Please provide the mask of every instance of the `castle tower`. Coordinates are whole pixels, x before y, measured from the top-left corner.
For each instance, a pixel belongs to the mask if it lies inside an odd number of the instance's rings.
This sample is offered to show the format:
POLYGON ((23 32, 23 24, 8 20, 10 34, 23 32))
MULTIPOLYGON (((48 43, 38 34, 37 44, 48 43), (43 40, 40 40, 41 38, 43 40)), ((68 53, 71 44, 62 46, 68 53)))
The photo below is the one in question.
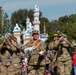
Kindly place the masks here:
POLYGON ((27 16, 26 23, 26 30, 23 31, 24 36, 23 34, 24 40, 24 44, 28 43, 29 42, 31 37, 32 37, 31 33, 33 29, 32 23, 31 23, 29 18, 27 16))
POLYGON ((43 32, 44 36, 46 34, 46 30, 45 21, 44 24, 44 34, 43 32))
POLYGON ((16 38, 17 38, 17 41, 20 45, 20 42, 21 38, 20 40, 21 30, 17 23, 16 22, 16 26, 14 28, 13 33, 16 38))
POLYGON ((39 30, 40 32, 40 28, 39 24, 40 26, 39 15, 40 15, 39 11, 39 7, 36 5, 35 4, 34 16, 33 14, 34 18, 33 25, 34 26, 34 30, 39 30))
POLYGON ((28 28, 28 26, 30 22, 30 20, 27 16, 26 23, 26 31, 28 28))

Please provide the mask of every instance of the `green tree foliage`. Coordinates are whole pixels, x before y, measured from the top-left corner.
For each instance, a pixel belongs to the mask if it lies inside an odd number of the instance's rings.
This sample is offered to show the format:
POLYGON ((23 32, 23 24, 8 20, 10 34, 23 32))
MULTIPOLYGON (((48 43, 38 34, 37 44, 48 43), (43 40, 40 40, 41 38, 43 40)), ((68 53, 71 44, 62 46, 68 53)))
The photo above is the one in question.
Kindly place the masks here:
POLYGON ((75 41, 76 37, 76 34, 75 36, 76 32, 76 24, 72 24, 72 25, 65 26, 64 31, 65 35, 66 33, 68 37, 68 39, 72 40, 73 38, 75 41))
POLYGON ((49 21, 46 17, 40 17, 40 30, 43 34, 44 26, 45 23, 47 33, 48 33, 48 29, 49 21))
POLYGON ((0 7, 0 34, 3 34, 10 31, 11 30, 10 27, 10 20, 8 18, 8 14, 6 13, 4 13, 3 9, 2 11, 2 7, 0 7))
POLYGON ((3 29, 2 33, 4 34, 8 32, 11 32, 11 28, 10 21, 8 18, 8 14, 7 13, 3 13, 3 24, 2 31, 3 29))
MULTIPOLYGON (((68 15, 68 16, 66 15, 62 17, 59 17, 59 19, 58 20, 54 20, 50 22, 49 29, 48 30, 49 30, 49 32, 57 32, 57 31, 63 32, 64 34, 66 34, 69 40, 73 40, 73 39, 75 40, 76 39, 76 35, 75 34, 76 34, 76 14, 68 15), (50 29, 50 30, 49 29, 50 29)), ((51 35, 51 34, 48 34, 51 35)))
POLYGON ((16 11, 13 13, 12 14, 11 19, 12 29, 12 31, 16 23, 18 23, 22 29, 22 26, 21 25, 25 26, 26 19, 28 15, 28 10, 24 9, 19 9, 21 10, 16 11))
POLYGON ((76 35, 75 34, 76 34, 76 14, 73 14, 68 16, 66 16, 59 18, 59 24, 60 24, 60 22, 62 22, 61 26, 63 26, 61 27, 63 33, 64 32, 67 35, 69 40, 76 39, 76 35), (62 27, 63 27, 63 28, 62 27))
POLYGON ((57 28, 58 24, 58 21, 56 20, 52 20, 50 23, 48 29, 49 27, 49 32, 53 32, 52 31, 56 32, 58 27, 57 28))

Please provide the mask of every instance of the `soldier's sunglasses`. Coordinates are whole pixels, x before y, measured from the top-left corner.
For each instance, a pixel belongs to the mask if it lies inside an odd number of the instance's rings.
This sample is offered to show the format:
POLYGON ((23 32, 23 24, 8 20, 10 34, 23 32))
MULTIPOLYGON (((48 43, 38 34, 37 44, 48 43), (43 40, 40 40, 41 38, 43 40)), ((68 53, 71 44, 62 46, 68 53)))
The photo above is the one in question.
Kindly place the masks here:
POLYGON ((37 33, 33 33, 33 35, 40 35, 37 33))

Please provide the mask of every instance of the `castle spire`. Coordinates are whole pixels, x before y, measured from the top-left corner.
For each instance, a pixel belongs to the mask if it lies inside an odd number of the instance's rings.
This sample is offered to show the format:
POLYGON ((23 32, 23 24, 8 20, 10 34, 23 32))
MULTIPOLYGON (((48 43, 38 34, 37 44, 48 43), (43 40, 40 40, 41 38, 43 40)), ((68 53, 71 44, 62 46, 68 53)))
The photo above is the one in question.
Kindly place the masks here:
POLYGON ((27 16, 26 21, 26 31, 28 28, 28 26, 30 22, 30 20, 27 16))
POLYGON ((46 34, 46 26, 44 21, 44 33, 42 34, 46 34))
POLYGON ((34 30, 36 30, 40 31, 40 26, 39 15, 40 15, 39 8, 36 4, 35 7, 35 8, 33 16, 34 16, 33 27, 34 25, 34 30))

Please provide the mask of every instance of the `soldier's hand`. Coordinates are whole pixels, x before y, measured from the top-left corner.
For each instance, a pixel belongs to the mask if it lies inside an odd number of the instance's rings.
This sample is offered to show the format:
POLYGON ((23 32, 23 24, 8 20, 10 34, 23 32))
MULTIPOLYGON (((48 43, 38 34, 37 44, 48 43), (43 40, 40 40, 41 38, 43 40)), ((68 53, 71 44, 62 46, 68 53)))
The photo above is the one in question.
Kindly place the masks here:
POLYGON ((40 55, 44 55, 44 52, 42 51, 39 52, 40 55))
POLYGON ((4 40, 5 44, 9 44, 9 40, 7 39, 4 40))
POLYGON ((63 40, 68 44, 70 44, 70 43, 67 39, 63 40))
POLYGON ((58 39, 61 41, 62 41, 64 37, 62 36, 58 39))

